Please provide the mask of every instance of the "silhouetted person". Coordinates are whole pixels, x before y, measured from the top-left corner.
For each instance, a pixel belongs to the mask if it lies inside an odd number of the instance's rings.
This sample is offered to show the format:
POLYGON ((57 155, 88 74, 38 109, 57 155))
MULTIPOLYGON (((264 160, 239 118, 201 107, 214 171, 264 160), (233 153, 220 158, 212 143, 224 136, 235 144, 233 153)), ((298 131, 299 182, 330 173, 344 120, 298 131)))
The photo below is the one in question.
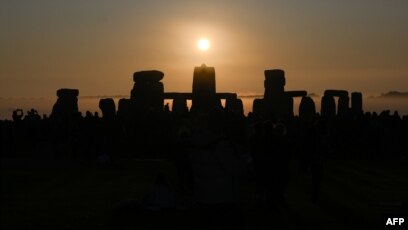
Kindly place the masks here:
POLYGON ((266 187, 265 183, 269 182, 270 178, 268 178, 268 172, 267 174, 268 167, 268 163, 266 159, 267 155, 267 148, 266 143, 268 143, 266 139, 265 128, 264 123, 259 122, 254 125, 254 134, 250 138, 250 148, 253 160, 253 164, 255 175, 255 179, 257 186, 259 198, 258 202, 260 204, 264 203, 264 200, 266 187))
POLYGON ((327 155, 329 151, 330 145, 328 138, 328 132, 322 120, 316 117, 311 120, 304 120, 301 127, 302 137, 301 145, 302 147, 300 159, 300 168, 303 173, 310 173, 312 178, 311 193, 311 198, 314 203, 317 203, 319 200, 320 189, 323 178, 324 172, 324 164, 326 160, 327 155))
POLYGON ((144 199, 144 204, 148 209, 155 210, 159 211, 159 210, 176 208, 175 207, 176 203, 175 202, 175 192, 173 188, 171 186, 166 177, 163 173, 159 173, 156 177, 155 181, 151 188, 149 193, 148 193, 144 199))
POLYGON ((212 229, 238 229, 243 228, 241 212, 237 204, 238 200, 238 188, 237 179, 239 175, 240 165, 239 159, 223 133, 223 112, 217 108, 210 111, 207 119, 201 121, 205 124, 193 134, 192 141, 193 152, 191 154, 191 158, 194 176, 194 196, 198 205, 199 212, 202 219, 202 224, 212 229))
POLYGON ((33 121, 39 121, 41 118, 41 116, 39 115, 37 110, 33 109, 32 109, 28 111, 27 110, 27 114, 25 118, 25 119, 33 121))
POLYGON ((170 113, 169 104, 170 103, 166 103, 164 107, 164 112, 166 113, 170 113))
POLYGON ((193 172, 191 163, 190 158, 191 150, 190 137, 187 131, 182 131, 180 134, 176 144, 175 153, 175 162, 178 186, 182 196, 186 196, 191 197, 193 192, 193 172))
POLYGON ((269 153, 273 155, 272 163, 269 167, 272 169, 272 173, 271 178, 273 182, 273 187, 271 193, 272 199, 274 204, 279 211, 283 211, 284 205, 284 195, 289 179, 289 164, 290 156, 289 145, 287 135, 287 131, 286 126, 282 123, 278 123, 274 126, 271 140, 272 144, 271 143, 272 148, 269 153))
MULTIPOLYGON (((1 164, 11 168, 10 174, 6 170, 4 184, 6 197, 11 198, 24 194, 18 188, 31 189, 42 185, 41 178, 36 176, 37 170, 25 169, 26 165, 34 164, 38 167, 37 162, 49 164, 54 168, 59 168, 59 163, 70 163, 93 176, 93 170, 116 177, 134 173, 125 166, 131 165, 134 158, 162 158, 174 160, 175 168, 165 168, 177 176, 178 188, 174 190, 163 173, 157 175, 143 204, 136 199, 125 200, 114 212, 112 229, 170 227, 169 223, 175 220, 180 210, 184 211, 181 224, 197 214, 201 220, 200 224, 209 229, 237 229, 244 227, 243 220, 259 210, 269 218, 283 219, 287 198, 291 200, 295 212, 310 212, 305 208, 299 206, 304 204, 303 196, 295 196, 305 190, 313 202, 318 204, 323 191, 326 203, 317 208, 328 212, 341 210, 342 215, 334 217, 339 222, 349 210, 360 219, 361 211, 342 204, 337 194, 344 191, 351 201, 364 205, 366 211, 377 205, 377 200, 396 200, 400 197, 388 197, 389 194, 404 194, 404 169, 408 156, 408 116, 386 110, 379 113, 362 113, 362 93, 352 93, 352 107, 349 111, 349 100, 347 91, 329 90, 322 99, 321 116, 316 113, 312 98, 304 98, 298 117, 292 116, 292 96, 307 95, 305 91, 284 91, 283 71, 275 69, 265 82, 265 99, 254 100, 254 112, 243 117, 242 102, 233 94, 227 94, 226 109, 220 107, 220 98, 226 97, 215 92, 215 73, 212 68, 202 66, 194 85, 194 93, 175 93, 173 111, 169 111, 168 104, 164 105, 164 98, 171 94, 165 94, 161 80, 164 74, 158 71, 135 72, 135 85, 130 99, 120 99, 118 114, 112 99, 101 103, 103 117, 87 111, 84 118, 79 111, 77 100, 78 90, 62 89, 57 91, 58 98, 50 117, 40 117, 35 109, 28 110, 26 116, 20 108, 12 112, 12 121, 0 121, 0 146, 1 164), (248 207, 240 195, 239 179, 248 179, 249 191, 252 187, 251 175, 241 178, 250 159, 252 159, 256 185, 263 208, 257 206, 258 210, 242 209, 249 215, 243 216, 240 206, 248 207), (307 173, 306 182, 293 181, 288 189, 290 171, 289 160, 299 160, 299 171, 307 173), (176 191, 191 202, 179 209, 176 205, 176 191), (187 101, 193 99, 197 112, 188 112, 187 101), (118 161, 118 168, 96 167, 110 165, 118 161), (291 115, 284 122, 276 120, 283 115, 291 115), (371 192, 362 194, 357 190, 360 186, 371 192), (321 187, 324 182, 330 182, 322 192, 321 187), (33 183, 23 184, 33 176, 33 183), (247 157, 248 148, 252 158, 247 157), (339 98, 337 107, 335 97, 339 98)), ((70 181, 71 170, 63 170, 68 182, 57 180, 45 180, 46 188, 71 191, 71 186, 82 186, 81 179, 70 181)), ((91 181, 106 185, 103 192, 110 193, 109 189, 120 190, 122 186, 112 186, 110 177, 95 178, 91 181)), ((4 204, 18 204, 25 209, 24 202, 9 201, 4 204)), ((301 226, 305 221, 295 216, 295 222, 301 226)), ((7 208, 14 215, 20 207, 7 208)), ((97 198, 88 196, 83 202, 90 201, 97 198)), ((398 207, 407 208, 401 201, 398 207)), ((118 196, 127 191, 117 191, 118 196)), ((129 181, 138 185, 144 183, 129 181)), ((44 193, 44 200, 50 194, 44 193)))
POLYGON ((23 116, 24 115, 23 110, 19 109, 15 110, 14 109, 12 117, 14 122, 17 122, 22 120, 23 116))

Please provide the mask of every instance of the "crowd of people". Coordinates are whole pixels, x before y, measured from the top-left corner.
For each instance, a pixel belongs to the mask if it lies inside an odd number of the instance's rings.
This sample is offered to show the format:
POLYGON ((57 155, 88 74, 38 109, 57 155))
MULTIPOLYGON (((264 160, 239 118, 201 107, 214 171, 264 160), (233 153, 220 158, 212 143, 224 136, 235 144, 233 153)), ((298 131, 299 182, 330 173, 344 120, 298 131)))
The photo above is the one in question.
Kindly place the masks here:
POLYGON ((188 114, 175 116, 167 109, 162 112, 152 112, 141 119, 130 122, 118 116, 108 119, 96 113, 86 112, 85 117, 80 114, 73 119, 62 121, 55 120, 46 116, 40 116, 33 108, 24 115, 22 110, 16 110, 13 114, 13 120, 0 120, 0 145, 1 157, 66 159, 75 160, 86 166, 92 165, 111 166, 120 158, 164 158, 174 162, 177 178, 177 186, 170 190, 165 174, 158 175, 154 188, 143 202, 146 208, 168 209, 176 206, 175 196, 191 199, 199 207, 201 216, 206 216, 209 225, 223 225, 222 229, 238 229, 236 218, 240 216, 238 205, 240 201, 240 177, 250 177, 255 181, 258 193, 257 205, 282 211, 286 188, 291 178, 291 164, 295 164, 298 172, 312 174, 311 200, 317 203, 319 199, 319 190, 324 173, 326 163, 328 159, 384 159, 407 160, 408 138, 408 116, 401 117, 397 112, 365 113, 327 118, 321 117, 318 113, 311 117, 293 117, 279 120, 274 118, 262 119, 250 113, 246 116, 226 111, 222 108, 215 108, 206 114, 188 114))

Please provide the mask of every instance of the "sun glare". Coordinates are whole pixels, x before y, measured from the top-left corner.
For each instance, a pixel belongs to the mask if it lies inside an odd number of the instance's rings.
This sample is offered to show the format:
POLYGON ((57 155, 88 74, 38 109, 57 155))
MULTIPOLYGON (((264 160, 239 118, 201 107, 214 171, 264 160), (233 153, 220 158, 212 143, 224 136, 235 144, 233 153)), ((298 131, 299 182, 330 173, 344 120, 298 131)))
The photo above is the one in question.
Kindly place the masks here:
POLYGON ((198 49, 202 51, 207 51, 210 47, 210 43, 208 39, 203 38, 199 40, 197 44, 198 49))

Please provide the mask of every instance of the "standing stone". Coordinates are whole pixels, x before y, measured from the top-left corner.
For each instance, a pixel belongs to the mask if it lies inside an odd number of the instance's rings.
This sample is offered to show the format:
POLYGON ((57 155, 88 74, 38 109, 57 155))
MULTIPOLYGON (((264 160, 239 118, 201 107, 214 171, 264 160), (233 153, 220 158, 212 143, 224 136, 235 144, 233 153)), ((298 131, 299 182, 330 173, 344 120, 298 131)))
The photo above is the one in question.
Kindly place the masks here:
POLYGON ((234 110, 235 104, 235 100, 237 99, 237 95, 235 94, 236 95, 232 95, 226 98, 225 103, 225 110, 231 112, 234 110))
POLYGON ((270 70, 265 70, 264 73, 265 77, 264 86, 265 90, 264 97, 267 101, 277 96, 280 97, 284 92, 284 87, 286 83, 284 71, 279 69, 274 69, 270 70))
POLYGON ((322 97, 321 102, 321 116, 326 118, 330 118, 335 117, 336 113, 336 107, 335 100, 333 96, 326 96, 326 95, 322 97))
POLYGON ((265 91, 264 98, 266 105, 266 113, 269 118, 283 119, 289 117, 293 117, 293 98, 285 94, 284 89, 285 83, 286 85, 285 75, 284 71, 279 69, 274 69, 270 70, 264 70, 265 79, 264 83, 265 91))
POLYGON ((66 88, 57 90, 57 94, 58 98, 52 109, 51 118, 59 120, 74 119, 78 116, 78 100, 77 98, 79 94, 79 90, 75 89, 64 89, 66 88))
POLYGON ((316 109, 315 104, 311 97, 303 97, 299 106, 299 117, 302 119, 309 120, 314 117, 314 116, 316 113, 316 109))
POLYGON ((172 112, 173 114, 178 115, 183 115, 188 113, 187 99, 185 97, 181 96, 177 96, 173 99, 172 112))
POLYGON ((117 115, 118 119, 120 122, 124 122, 128 120, 130 116, 131 112, 131 99, 121 98, 118 103, 118 108, 117 115))
POLYGON ((241 99, 238 99, 236 94, 232 94, 231 96, 226 98, 225 107, 226 111, 233 113, 237 115, 243 115, 243 104, 241 99))
MULTIPOLYGON (((338 101, 337 110, 337 114, 341 116, 343 116, 347 114, 349 110, 349 99, 348 92, 345 90, 325 90, 324 95, 324 96, 322 99, 322 117, 323 115, 323 99, 325 97, 329 98, 331 97, 334 101, 334 97, 339 97, 338 101)), ((332 111, 330 110, 333 108, 325 107, 329 110, 325 111, 330 113, 327 114, 325 115, 331 116, 332 111)), ((327 99, 328 107, 333 102, 329 101, 332 99, 327 99)), ((335 101, 334 103, 334 108, 335 106, 335 101)), ((334 114, 336 114, 335 111, 334 114)))
POLYGON ((219 101, 216 96, 215 70, 214 67, 208 67, 204 64, 199 67, 195 67, 194 71, 192 93, 192 105, 191 112, 205 113, 209 112, 213 107, 219 106, 219 101))
POLYGON ((107 98, 105 99, 100 99, 99 104, 99 108, 101 109, 103 116, 104 119, 109 120, 113 120, 116 114, 116 106, 114 100, 111 98, 107 98))
POLYGON ((362 93, 358 92, 353 92, 351 95, 351 108, 354 114, 359 114, 363 113, 363 104, 362 93))
POLYGON ((259 117, 263 117, 266 109, 266 106, 264 102, 264 99, 256 98, 258 99, 254 99, 253 103, 253 107, 252 110, 253 114, 259 117))
POLYGON ((131 100, 137 113, 140 113, 152 110, 159 111, 163 111, 164 105, 164 87, 162 82, 160 82, 165 75, 160 71, 154 70, 149 71, 140 71, 134 73, 133 78, 135 83, 133 88, 131 92, 131 100))
POLYGON ((238 115, 244 115, 244 110, 243 101, 240 99, 236 99, 234 113, 238 115))
POLYGON ((349 97, 347 96, 340 96, 338 100, 338 115, 342 116, 347 115, 347 114, 349 110, 349 97))
POLYGON ((294 117, 294 113, 293 109, 294 103, 294 99, 291 97, 285 94, 284 99, 284 106, 283 114, 282 118, 287 118, 294 117))

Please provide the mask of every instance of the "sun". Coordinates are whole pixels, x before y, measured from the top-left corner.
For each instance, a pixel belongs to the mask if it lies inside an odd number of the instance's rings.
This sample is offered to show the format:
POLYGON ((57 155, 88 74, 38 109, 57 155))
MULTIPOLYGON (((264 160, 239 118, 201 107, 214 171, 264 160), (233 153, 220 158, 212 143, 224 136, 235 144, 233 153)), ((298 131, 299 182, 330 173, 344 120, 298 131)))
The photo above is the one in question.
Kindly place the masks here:
POLYGON ((198 49, 202 51, 206 51, 210 48, 210 44, 209 40, 205 38, 201 38, 197 43, 197 45, 198 49))

